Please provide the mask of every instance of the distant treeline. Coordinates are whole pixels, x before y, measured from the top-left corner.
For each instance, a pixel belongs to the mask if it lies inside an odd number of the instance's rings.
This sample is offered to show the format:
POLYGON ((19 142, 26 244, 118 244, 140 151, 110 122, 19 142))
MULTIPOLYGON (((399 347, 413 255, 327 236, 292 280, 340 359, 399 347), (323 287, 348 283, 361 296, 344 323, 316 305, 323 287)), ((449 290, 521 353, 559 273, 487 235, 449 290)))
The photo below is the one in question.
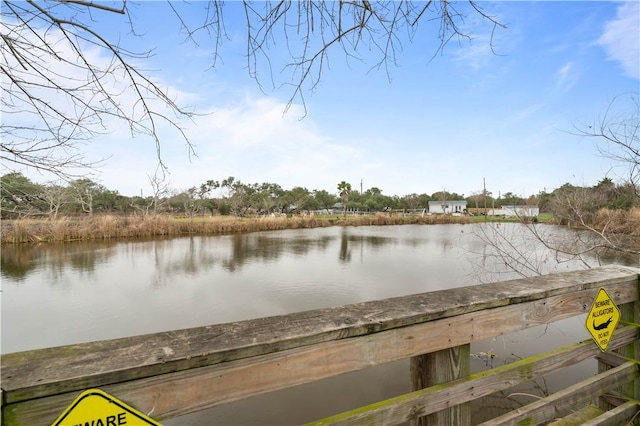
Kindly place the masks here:
POLYGON ((64 216, 91 216, 97 213, 132 215, 148 215, 165 214, 193 218, 197 216, 226 215, 234 216, 284 214, 307 212, 332 212, 345 208, 337 203, 347 200, 345 209, 372 212, 395 210, 428 209, 428 201, 466 200, 469 208, 498 208, 503 205, 538 205, 541 212, 550 212, 560 219, 569 222, 574 221, 576 204, 580 205, 581 214, 586 210, 595 214, 599 209, 626 210, 640 206, 639 190, 629 184, 617 184, 607 177, 593 187, 576 187, 568 183, 550 193, 542 191, 526 198, 508 192, 495 199, 491 191, 478 191, 470 196, 444 191, 440 191, 432 194, 384 195, 380 188, 372 187, 361 192, 356 190, 349 191, 348 197, 341 197, 324 190, 309 190, 303 187, 285 189, 275 183, 260 183, 246 184, 233 177, 218 181, 210 180, 182 191, 175 190, 159 179, 149 178, 150 196, 125 196, 90 179, 86 178, 65 182, 36 183, 19 173, 9 173, 0 177, 1 200, 0 213, 5 220, 32 217, 54 219, 64 216))

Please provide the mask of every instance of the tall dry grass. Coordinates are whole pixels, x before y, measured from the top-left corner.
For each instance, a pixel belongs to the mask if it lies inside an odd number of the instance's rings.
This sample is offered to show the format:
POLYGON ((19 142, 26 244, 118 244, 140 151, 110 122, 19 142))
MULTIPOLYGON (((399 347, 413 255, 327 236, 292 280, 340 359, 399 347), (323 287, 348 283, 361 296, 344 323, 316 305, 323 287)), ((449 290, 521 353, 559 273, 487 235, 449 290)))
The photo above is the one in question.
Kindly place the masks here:
POLYGON ((602 230, 610 233, 619 234, 623 234, 631 236, 640 236, 640 208, 633 208, 627 211, 620 210, 600 209, 596 214, 592 224, 595 229, 602 230))
POLYGON ((90 218, 69 218, 65 217, 52 221, 22 219, 11 221, 7 220, 0 222, 0 242, 5 243, 46 242, 65 242, 69 241, 138 238, 145 238, 159 236, 177 236, 193 234, 210 235, 221 235, 261 231, 338 226, 357 226, 415 224, 468 223, 469 219, 463 216, 459 217, 443 215, 422 216, 378 214, 374 215, 350 215, 346 217, 339 215, 327 217, 305 216, 244 218, 223 216, 203 218, 191 220, 166 216, 125 216, 101 215, 90 218))
POLYGON ((628 212, 627 225, 627 232, 634 236, 640 236, 640 208, 633 208, 628 212))

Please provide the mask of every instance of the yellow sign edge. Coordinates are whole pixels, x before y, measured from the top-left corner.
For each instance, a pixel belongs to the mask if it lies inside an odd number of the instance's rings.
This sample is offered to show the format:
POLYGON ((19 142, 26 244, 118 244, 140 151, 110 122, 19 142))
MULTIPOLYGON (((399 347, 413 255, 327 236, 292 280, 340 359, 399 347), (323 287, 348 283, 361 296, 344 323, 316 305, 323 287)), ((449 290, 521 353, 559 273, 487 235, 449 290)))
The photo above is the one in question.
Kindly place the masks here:
MULTIPOLYGON (((598 299, 598 295, 602 292, 611 300, 614 308, 618 314, 618 318, 621 318, 621 312, 614 300, 604 287, 600 287, 597 293, 592 302, 591 307, 587 313, 587 317, 585 321, 585 327, 588 333, 592 338, 594 342, 603 353, 607 351, 608 345, 603 349, 599 344, 594 335, 590 332, 589 323, 589 315, 595 307, 596 300, 598 299)), ((611 332, 611 336, 608 341, 610 342, 613 337, 615 331, 615 327, 611 332)))
POLYGON ((98 395, 113 403, 142 420, 153 426, 162 426, 161 424, 139 411, 109 394, 99 389, 90 389, 84 391, 76 397, 74 401, 70 405, 52 424, 52 426, 61 426, 63 421, 81 401, 90 396, 98 395))

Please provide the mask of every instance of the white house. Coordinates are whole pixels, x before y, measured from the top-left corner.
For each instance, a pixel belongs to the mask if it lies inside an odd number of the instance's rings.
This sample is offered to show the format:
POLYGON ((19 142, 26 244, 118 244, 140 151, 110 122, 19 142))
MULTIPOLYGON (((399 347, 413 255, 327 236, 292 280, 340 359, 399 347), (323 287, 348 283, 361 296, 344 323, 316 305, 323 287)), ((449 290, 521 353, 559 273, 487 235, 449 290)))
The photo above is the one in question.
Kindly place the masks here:
POLYGON ((467 208, 467 200, 448 200, 446 201, 429 201, 428 204, 430 214, 449 214, 456 213, 460 214, 465 212, 467 208))
POLYGON ((503 205, 502 209, 506 217, 535 217, 539 215, 539 207, 532 205, 503 205))
POLYGON ((487 211, 486 215, 489 216, 506 216, 507 212, 503 209, 491 209, 487 211))

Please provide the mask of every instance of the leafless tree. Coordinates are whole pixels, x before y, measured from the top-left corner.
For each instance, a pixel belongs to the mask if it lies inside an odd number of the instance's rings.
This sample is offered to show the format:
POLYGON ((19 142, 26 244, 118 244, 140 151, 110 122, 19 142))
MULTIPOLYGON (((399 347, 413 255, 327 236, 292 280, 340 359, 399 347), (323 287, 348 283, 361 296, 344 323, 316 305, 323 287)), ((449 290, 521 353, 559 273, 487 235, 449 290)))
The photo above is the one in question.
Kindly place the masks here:
POLYGON ((572 262, 574 267, 589 267, 600 264, 609 257, 622 256, 635 260, 640 267, 640 106, 637 93, 629 97, 618 97, 609 104, 604 113, 593 125, 576 126, 576 136, 597 139, 599 152, 604 156, 618 162, 625 172, 621 183, 616 186, 608 177, 594 187, 575 186, 567 184, 555 190, 549 205, 558 223, 572 229, 537 223, 529 218, 522 217, 519 224, 485 224, 475 226, 475 234, 483 244, 476 267, 481 271, 495 278, 495 274, 506 274, 510 276, 530 276, 548 273, 550 266, 572 262), (622 201, 619 206, 607 207, 607 203, 612 197, 622 201))
POLYGON ((438 194, 437 200, 440 202, 443 213, 446 214, 450 213, 448 210, 450 206, 449 205, 448 200, 449 202, 449 194, 446 190, 446 189, 441 190, 438 194))
POLYGON ((417 209, 420 202, 420 200, 418 194, 414 193, 406 195, 402 198, 407 208, 411 210, 415 210, 417 209))
POLYGON ((549 228, 543 227, 530 232, 520 223, 486 222, 474 224, 473 236, 480 242, 475 249, 470 250, 476 257, 473 263, 474 274, 478 280, 488 282, 500 280, 544 275, 550 272, 552 265, 573 260, 539 242, 541 241, 556 242, 556 234, 549 228))
POLYGON ((171 195, 171 189, 166 179, 167 175, 165 170, 162 167, 158 166, 153 175, 147 174, 148 181, 151 187, 151 196, 146 198, 140 198, 141 204, 131 203, 131 206, 146 216, 150 214, 157 215, 160 204, 163 198, 166 202, 166 198, 171 195))
POLYGON ((593 125, 581 126, 577 128, 577 134, 584 137, 597 139, 600 154, 617 162, 626 169, 626 180, 634 190, 635 195, 640 201, 640 92, 629 95, 618 96, 612 100, 602 115, 593 125))
POLYGON ((72 202, 74 198, 69 188, 59 183, 51 182, 42 186, 40 197, 47 204, 49 219, 52 220, 56 220, 59 212, 62 207, 72 202))
MULTIPOLYGON (((175 129, 187 143, 189 155, 195 153, 181 125, 182 120, 193 116, 193 112, 181 107, 142 65, 154 49, 134 53, 125 47, 127 40, 114 39, 97 29, 102 20, 119 16, 131 27, 129 37, 136 37, 136 22, 131 10, 135 6, 126 0, 105 3, 86 0, 11 1, 2 0, 0 35, 2 106, 3 121, 0 136, 0 161, 15 169, 29 167, 50 172, 62 177, 79 177, 98 164, 85 156, 81 147, 98 135, 110 132, 117 126, 127 125, 132 134, 147 134, 154 139, 159 163, 163 168, 159 127, 167 125, 175 129)), ((425 1, 259 1, 227 2, 211 0, 191 3, 167 1, 165 5, 174 12, 178 23, 186 37, 194 41, 202 34, 215 40, 212 52, 212 65, 216 66, 221 45, 228 39, 223 12, 225 8, 240 7, 246 24, 246 55, 248 72, 263 88, 268 82, 273 86, 290 85, 291 94, 287 109, 298 99, 305 105, 304 93, 317 87, 329 61, 329 56, 343 55, 346 60, 363 60, 364 55, 377 54, 372 67, 386 70, 396 62, 403 40, 423 44, 435 54, 442 52, 449 41, 456 38, 471 39, 464 25, 464 17, 479 16, 494 29, 502 25, 475 2, 425 1), (290 53, 284 65, 272 62, 273 48, 290 53), (185 8, 202 8, 201 14, 185 14, 185 8), (279 75, 287 76, 284 82, 275 82, 279 75), (185 16, 201 16, 197 22, 185 16), (435 31, 418 31, 433 26, 435 31)))
POLYGON ((640 92, 614 98, 593 125, 577 127, 577 135, 597 140, 600 154, 617 162, 625 171, 621 187, 624 188, 626 209, 603 209, 598 207, 603 205, 601 198, 606 196, 606 190, 593 190, 574 194, 564 200, 560 200, 579 228, 586 231, 589 237, 586 242, 580 240, 572 252, 577 255, 587 251, 592 253, 613 252, 640 256, 640 103, 638 99, 640 92))
POLYGON ((481 202, 485 197, 485 191, 483 190, 480 190, 472 192, 470 197, 474 202, 476 211, 478 211, 479 207, 479 201, 481 202))

